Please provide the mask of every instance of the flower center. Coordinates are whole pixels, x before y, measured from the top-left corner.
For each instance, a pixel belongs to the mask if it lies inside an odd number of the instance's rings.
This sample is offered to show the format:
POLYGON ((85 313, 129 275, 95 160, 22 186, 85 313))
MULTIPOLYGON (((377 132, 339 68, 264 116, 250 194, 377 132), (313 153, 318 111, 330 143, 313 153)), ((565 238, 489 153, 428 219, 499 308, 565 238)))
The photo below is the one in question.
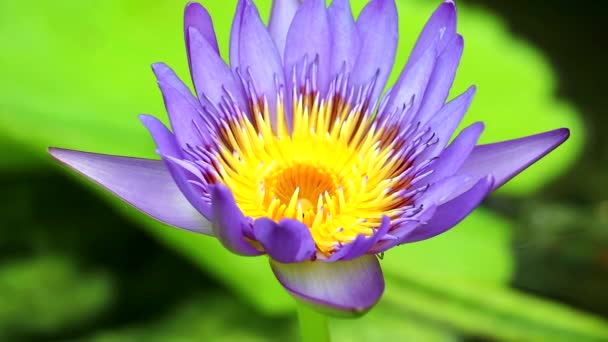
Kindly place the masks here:
POLYGON ((230 188, 238 206, 246 216, 254 218, 268 217, 276 221, 286 218, 299 220, 309 228, 318 250, 322 255, 329 256, 344 244, 351 242, 359 235, 371 236, 378 227, 384 215, 395 218, 410 204, 410 197, 404 196, 411 180, 407 175, 410 163, 395 152, 403 142, 391 136, 387 139, 391 132, 384 129, 377 129, 369 113, 360 106, 351 107, 347 102, 336 96, 331 96, 324 100, 313 97, 301 97, 293 103, 293 118, 290 131, 284 119, 283 102, 277 101, 277 123, 272 127, 268 105, 251 105, 251 115, 240 112, 236 113, 220 132, 221 141, 215 154, 217 174, 215 178, 230 188))
POLYGON ((316 214, 318 203, 323 201, 323 195, 334 196, 337 186, 337 176, 330 171, 319 168, 312 165, 302 164, 298 164, 282 169, 280 169, 266 177, 264 181, 267 191, 264 200, 264 204, 268 206, 272 206, 272 201, 278 201, 285 204, 296 201, 296 206, 300 206, 304 216, 309 217, 316 214))

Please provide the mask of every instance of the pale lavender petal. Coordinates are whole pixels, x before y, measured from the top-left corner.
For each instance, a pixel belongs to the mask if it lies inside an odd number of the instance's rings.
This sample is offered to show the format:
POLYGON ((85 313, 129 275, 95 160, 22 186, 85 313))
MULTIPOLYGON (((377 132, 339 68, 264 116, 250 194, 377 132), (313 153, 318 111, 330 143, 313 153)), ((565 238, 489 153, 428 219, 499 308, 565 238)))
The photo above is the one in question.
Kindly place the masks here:
POLYGON ((330 77, 335 77, 339 72, 343 71, 347 73, 351 72, 354 66, 360 50, 360 41, 359 36, 350 5, 348 0, 333 0, 328 10, 329 25, 331 36, 331 48, 330 77))
POLYGON ((372 248, 372 253, 379 253, 387 250, 397 245, 404 243, 404 239, 414 232, 424 228, 425 224, 436 217, 439 208, 450 201, 473 187, 476 183, 471 181, 472 178, 464 175, 458 175, 442 179, 435 183, 429 185, 427 189, 419 196, 414 205, 421 209, 417 214, 400 222, 396 222, 389 232, 391 239, 383 239, 372 248))
POLYGON ((164 99, 165 106, 167 110, 173 131, 175 132, 179 146, 184 146, 188 144, 195 146, 207 143, 206 136, 197 131, 197 127, 206 131, 207 124, 200 103, 192 94, 189 89, 177 76, 169 67, 162 63, 158 63, 151 65, 155 74, 164 99))
POLYGON ((377 229, 372 236, 368 237, 362 234, 358 235, 351 243, 345 245, 331 256, 327 261, 332 262, 339 260, 351 260, 360 256, 366 253, 375 245, 377 241, 387 233, 390 226, 390 218, 387 216, 383 216, 380 226, 377 229))
POLYGON ((488 174, 492 174, 495 180, 493 189, 498 188, 519 173, 563 143, 569 137, 570 131, 565 128, 554 130, 522 138, 496 143, 476 146, 458 172, 460 174, 464 174, 469 175, 475 178, 481 178, 488 174))
POLYGON ((299 221, 291 219, 284 219, 277 223, 268 218, 261 218, 254 221, 253 230, 255 238, 264 248, 265 252, 273 259, 281 263, 289 263, 306 261, 311 259, 315 255, 316 250, 314 241, 307 226, 299 221))
POLYGON ((208 235, 212 235, 211 225, 189 202, 176 185, 171 175, 162 161, 98 154, 53 148, 49 148, 49 153, 59 161, 102 186, 134 207, 146 214, 164 223, 180 228, 208 235))
POLYGON ((243 16, 239 38, 239 73, 246 80, 252 82, 258 99, 250 99, 256 102, 265 97, 268 101, 271 111, 271 116, 274 123, 276 119, 276 112, 274 109, 277 96, 277 85, 281 86, 285 84, 281 59, 277 49, 268 31, 264 25, 254 4, 247 3, 243 11, 243 16))
POLYGON ((219 48, 211 17, 207 11, 201 4, 194 2, 189 2, 186 6, 184 13, 184 29, 185 39, 188 56, 190 59, 190 50, 189 27, 193 27, 197 29, 208 43, 215 51, 219 56, 219 48))
POLYGON ((430 206, 421 211, 416 217, 416 219, 403 222, 395 225, 391 228, 390 232, 378 241, 375 246, 374 245, 368 254, 376 254, 384 252, 398 245, 402 244, 402 239, 431 218, 437 210, 437 206, 430 206))
POLYGON ((428 183, 434 183, 444 178, 454 175, 461 167, 475 146, 484 128, 484 123, 478 122, 464 129, 460 133, 446 149, 442 151, 437 160, 429 166, 433 171, 429 176, 420 180, 417 184, 428 183))
POLYGON ((230 61, 230 65, 233 71, 239 68, 240 45, 240 39, 241 25, 243 17, 244 10, 247 4, 251 4, 251 0, 238 0, 237 5, 233 19, 231 29, 229 55, 230 61))
POLYGON ((433 43, 437 45, 437 51, 442 52, 448 44, 453 38, 456 33, 456 9, 453 1, 449 0, 441 4, 432 15, 423 29, 409 57, 408 63, 415 63, 433 43))
POLYGON ((285 48, 288 31, 295 14, 300 4, 300 0, 273 0, 272 8, 269 21, 268 28, 270 34, 274 41, 280 56, 283 57, 284 55, 285 48))
POLYGON ((163 159, 167 168, 170 172, 174 180, 178 187, 193 206, 203 215, 209 219, 210 217, 210 207, 208 203, 203 200, 200 190, 188 181, 193 178, 181 168, 172 163, 169 158, 183 159, 183 155, 182 150, 179 146, 177 141, 173 134, 155 117, 147 115, 141 115, 139 118, 150 133, 157 146, 157 151, 163 159))
MULTIPOLYGON (((426 89, 433 72, 435 65, 437 52, 434 45, 426 50, 422 58, 412 65, 407 67, 403 70, 395 84, 391 89, 385 106, 385 110, 380 115, 387 113, 393 113, 395 109, 402 108, 407 104, 409 113, 417 113, 418 110, 425 96, 426 89)), ((411 115, 404 118, 404 120, 412 120, 411 115)))
POLYGON ((406 243, 424 240, 440 234, 448 230, 456 225, 472 212, 492 190, 494 181, 492 176, 487 176, 482 178, 472 187, 460 195, 438 207, 432 218, 426 223, 407 235, 399 242, 406 243))
POLYGON ((427 190, 416 203, 418 205, 420 204, 426 207, 436 206, 440 206, 473 187, 478 180, 466 175, 455 175, 442 179, 437 182, 430 184, 427 190))
POLYGON ((340 312, 346 314, 361 315, 378 302, 384 290, 384 281, 382 271, 375 255, 365 255, 358 258, 346 261, 324 262, 319 261, 283 264, 271 260, 271 267, 279 282, 284 286, 286 290, 297 298, 315 306, 320 309, 340 312))
POLYGON ((215 235, 222 243, 226 248, 236 254, 247 256, 261 255, 263 252, 257 250, 246 238, 247 234, 251 235, 251 225, 236 204, 233 195, 227 187, 220 184, 210 186, 211 203, 212 209, 212 228, 215 235))
POLYGON ((327 88, 329 82, 330 44, 329 23, 324 0, 307 0, 298 8, 288 32, 284 56, 285 74, 288 75, 288 81, 291 82, 291 77, 294 66, 296 66, 298 75, 303 72, 304 62, 305 56, 309 64, 318 58, 317 71, 317 87, 322 94, 327 88))
POLYGON ((436 113, 428 124, 435 136, 436 143, 428 148, 421 156, 418 162, 425 162, 425 160, 436 157, 445 147, 447 145, 468 109, 472 100, 476 90, 475 86, 471 86, 469 89, 445 105, 436 113))
POLYGON ((381 93, 387 80, 393 65, 398 41, 398 16, 396 6, 394 0, 373 0, 368 3, 359 16, 357 23, 357 27, 361 43, 360 53, 355 64, 352 76, 353 81, 355 85, 368 84, 377 74, 377 82, 371 97, 372 101, 376 101, 381 93))
POLYGON ((432 74, 430 79, 419 109, 417 109, 417 121, 424 124, 443 106, 448 96, 451 87, 453 83, 463 50, 464 44, 462 37, 460 35, 456 35, 449 44, 444 51, 440 54, 435 63, 432 74))
POLYGON ((213 48, 203 37, 199 31, 193 27, 189 27, 188 32, 190 51, 192 79, 199 99, 208 98, 213 105, 217 105, 221 102, 221 98, 227 95, 226 92, 230 93, 239 104, 243 105, 242 91, 240 83, 235 79, 231 70, 213 48))

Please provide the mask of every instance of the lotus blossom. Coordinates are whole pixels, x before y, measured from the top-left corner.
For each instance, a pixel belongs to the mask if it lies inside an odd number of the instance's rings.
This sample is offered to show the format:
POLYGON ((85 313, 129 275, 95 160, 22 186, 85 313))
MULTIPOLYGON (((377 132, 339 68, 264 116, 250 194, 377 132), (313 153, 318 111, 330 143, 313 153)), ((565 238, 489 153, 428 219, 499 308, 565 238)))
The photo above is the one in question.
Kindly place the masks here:
POLYGON ((381 96, 394 62, 398 37, 398 15, 394 0, 371 0, 355 21, 348 0, 334 0, 327 9, 324 0, 274 0, 268 27, 262 21, 255 5, 249 0, 239 0, 231 30, 229 66, 222 60, 210 15, 199 3, 189 3, 185 10, 185 36, 188 59, 195 94, 163 63, 153 65, 171 123, 171 131, 152 115, 139 116, 155 141, 161 161, 50 148, 50 155, 109 190, 144 213, 169 225, 217 238, 230 251, 243 256, 268 255, 273 272, 286 290, 297 298, 322 308, 360 314, 373 306, 383 294, 384 282, 378 255, 398 245, 424 240, 449 230, 468 215, 491 192, 562 143, 570 133, 564 128, 518 139, 485 145, 476 145, 485 125, 479 122, 468 126, 451 140, 475 93, 474 86, 447 102, 447 98, 463 51, 463 38, 456 32, 456 9, 453 1, 442 2, 424 27, 401 74, 385 95, 381 96))

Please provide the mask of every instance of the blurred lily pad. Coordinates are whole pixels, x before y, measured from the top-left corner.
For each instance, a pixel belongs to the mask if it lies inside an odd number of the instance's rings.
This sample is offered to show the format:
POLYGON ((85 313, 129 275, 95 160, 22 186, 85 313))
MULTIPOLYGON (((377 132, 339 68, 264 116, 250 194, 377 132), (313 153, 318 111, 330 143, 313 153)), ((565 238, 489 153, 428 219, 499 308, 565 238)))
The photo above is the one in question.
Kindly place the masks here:
POLYGON ((104 310, 112 298, 112 285, 110 277, 106 274, 98 272, 83 273, 68 259, 57 256, 47 256, 18 261, 4 263, 0 269, 0 340, 13 340, 18 336, 36 334, 49 334, 69 327, 73 329, 92 320, 104 310))
MULTIPOLYGON (((44 156, 48 145, 106 153, 148 157, 154 157, 152 142, 135 115, 144 112, 164 117, 164 107, 148 65, 160 59, 173 66, 187 80, 187 75, 181 29, 182 3, 169 0, 157 0, 152 7, 149 2, 109 0, 92 4, 86 2, 34 0, 26 3, 11 1, 0 2, 0 38, 4 43, 0 66, 4 73, 0 81, 0 132, 16 143, 27 147, 33 155, 44 156)), ((513 194, 528 193, 550 180, 574 161, 584 136, 579 119, 574 110, 555 99, 553 74, 543 57, 531 47, 513 38, 495 17, 485 12, 461 6, 460 28, 468 43, 454 93, 475 82, 480 90, 467 121, 484 120, 488 129, 483 138, 485 142, 517 137, 562 126, 573 128, 573 139, 539 167, 534 167, 503 189, 513 194)), ((471 283, 506 284, 511 274, 511 258, 508 252, 507 224, 488 213, 478 214, 464 222, 453 234, 414 246, 402 246, 401 251, 387 254, 387 274, 406 274, 413 269, 421 276, 430 276, 442 270, 444 279, 468 279, 471 283)), ((230 254, 212 239, 170 229, 142 216, 113 198, 115 204, 160 238, 198 263, 264 312, 282 313, 292 309, 291 299, 280 289, 263 258, 249 259, 230 254)), ((399 1, 402 37, 396 65, 402 66, 416 35, 432 11, 431 1, 399 1)), ((226 54, 233 3, 208 1, 207 5, 215 21, 221 49, 226 54)), ((267 13, 269 2, 262 2, 262 12, 267 13)), ((445 280, 438 285, 448 289, 451 284, 445 280)), ((365 1, 353 1, 358 9, 365 1)))

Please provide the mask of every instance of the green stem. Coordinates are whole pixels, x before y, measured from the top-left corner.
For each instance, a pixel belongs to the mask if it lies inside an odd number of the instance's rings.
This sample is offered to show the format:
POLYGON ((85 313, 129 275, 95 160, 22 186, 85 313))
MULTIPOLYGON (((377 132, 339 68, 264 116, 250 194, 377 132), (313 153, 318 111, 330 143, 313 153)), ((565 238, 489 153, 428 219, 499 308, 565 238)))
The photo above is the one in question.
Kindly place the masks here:
POLYGON ((297 303, 297 308, 301 339, 302 342, 330 342, 330 336, 327 317, 319 312, 315 311, 301 303, 297 303))

